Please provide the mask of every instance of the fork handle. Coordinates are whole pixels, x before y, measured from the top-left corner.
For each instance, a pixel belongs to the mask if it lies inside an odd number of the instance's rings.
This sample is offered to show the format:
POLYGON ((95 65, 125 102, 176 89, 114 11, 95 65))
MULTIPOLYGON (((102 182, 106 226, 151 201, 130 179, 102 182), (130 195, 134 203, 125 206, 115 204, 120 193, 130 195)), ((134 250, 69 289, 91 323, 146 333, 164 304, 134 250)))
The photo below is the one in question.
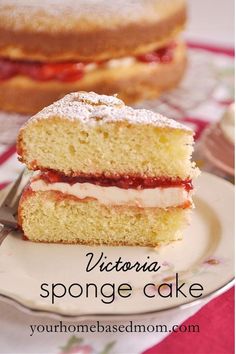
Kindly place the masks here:
POLYGON ((13 228, 9 226, 1 225, 0 223, 0 245, 1 245, 3 241, 10 232, 13 231, 13 228))

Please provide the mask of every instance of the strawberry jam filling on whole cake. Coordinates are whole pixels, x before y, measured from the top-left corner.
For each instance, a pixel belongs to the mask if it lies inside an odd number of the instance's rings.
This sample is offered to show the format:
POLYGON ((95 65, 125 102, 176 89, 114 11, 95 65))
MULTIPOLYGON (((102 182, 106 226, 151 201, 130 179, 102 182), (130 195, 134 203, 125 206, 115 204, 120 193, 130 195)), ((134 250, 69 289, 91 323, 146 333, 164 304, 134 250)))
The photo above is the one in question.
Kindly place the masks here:
MULTIPOLYGON (((95 64, 95 68, 109 64, 110 60, 95 63, 77 62, 68 62, 46 63, 34 61, 18 60, 12 60, 8 58, 0 58, 0 80, 7 80, 19 75, 25 76, 37 81, 44 81, 55 80, 63 82, 70 82, 77 81, 83 78, 90 64, 95 64)), ((172 41, 169 45, 151 52, 134 57, 133 58, 135 61, 145 63, 158 63, 162 64, 169 63, 173 60, 176 43, 172 41)))

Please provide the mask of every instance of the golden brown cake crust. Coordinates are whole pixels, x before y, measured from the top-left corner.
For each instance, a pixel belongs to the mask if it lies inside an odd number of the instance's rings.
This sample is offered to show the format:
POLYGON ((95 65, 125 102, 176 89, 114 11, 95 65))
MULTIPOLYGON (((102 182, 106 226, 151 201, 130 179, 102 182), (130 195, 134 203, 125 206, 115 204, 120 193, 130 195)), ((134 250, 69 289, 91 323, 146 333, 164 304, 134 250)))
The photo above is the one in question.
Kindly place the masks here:
POLYGON ((98 70, 86 74, 84 78, 78 81, 71 83, 62 83, 55 81, 46 82, 34 81, 22 76, 17 77, 1 82, 0 89, 0 109, 5 111, 29 114, 33 114, 40 110, 44 107, 59 99, 69 92, 80 91, 94 91, 100 94, 105 94, 109 95, 117 93, 119 97, 127 103, 132 103, 142 99, 152 98, 156 97, 165 91, 175 87, 181 79, 184 73, 187 61, 185 45, 181 44, 177 49, 173 59, 170 63, 158 64, 154 65, 150 64, 137 63, 129 67, 98 70))
POLYGON ((76 6, 83 6, 84 11, 73 12, 73 7, 62 5, 51 12, 47 5, 41 8, 37 1, 36 6, 32 0, 32 5, 23 5, 24 1, 19 5, 12 5, 10 0, 3 0, 0 6, 0 56, 19 59, 47 61, 75 60, 92 61, 144 53, 167 43, 183 28, 186 20, 186 7, 185 0, 141 0, 132 5, 126 6, 124 0, 95 2, 90 5, 86 4, 86 1, 80 0, 76 6), (117 8, 123 4, 123 8, 117 8))

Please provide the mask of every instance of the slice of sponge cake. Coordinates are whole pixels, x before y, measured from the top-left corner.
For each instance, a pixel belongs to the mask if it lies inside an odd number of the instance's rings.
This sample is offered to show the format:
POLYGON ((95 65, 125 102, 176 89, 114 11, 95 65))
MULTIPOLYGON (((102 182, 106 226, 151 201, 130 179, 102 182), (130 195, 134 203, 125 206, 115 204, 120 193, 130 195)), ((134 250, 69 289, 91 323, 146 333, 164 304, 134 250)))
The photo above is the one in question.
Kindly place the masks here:
POLYGON ((183 125, 146 110, 136 110, 124 105, 122 101, 114 97, 82 92, 70 94, 33 116, 19 132, 17 150, 21 160, 31 170, 41 170, 41 174, 34 177, 22 197, 19 209, 19 221, 27 238, 37 241, 94 244, 155 246, 163 242, 169 242, 180 238, 180 231, 185 223, 188 210, 192 207, 192 179, 197 170, 191 160, 193 148, 193 132, 183 125))

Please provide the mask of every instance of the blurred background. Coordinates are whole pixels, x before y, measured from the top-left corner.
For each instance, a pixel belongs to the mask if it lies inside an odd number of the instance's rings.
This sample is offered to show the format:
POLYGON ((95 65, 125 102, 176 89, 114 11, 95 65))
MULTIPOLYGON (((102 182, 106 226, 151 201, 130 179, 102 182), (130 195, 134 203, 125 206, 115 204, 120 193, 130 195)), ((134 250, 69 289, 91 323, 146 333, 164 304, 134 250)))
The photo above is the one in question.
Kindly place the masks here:
POLYGON ((186 32, 185 37, 194 41, 216 44, 221 44, 230 47, 234 47, 234 0, 188 0, 189 8, 189 20, 186 32))

